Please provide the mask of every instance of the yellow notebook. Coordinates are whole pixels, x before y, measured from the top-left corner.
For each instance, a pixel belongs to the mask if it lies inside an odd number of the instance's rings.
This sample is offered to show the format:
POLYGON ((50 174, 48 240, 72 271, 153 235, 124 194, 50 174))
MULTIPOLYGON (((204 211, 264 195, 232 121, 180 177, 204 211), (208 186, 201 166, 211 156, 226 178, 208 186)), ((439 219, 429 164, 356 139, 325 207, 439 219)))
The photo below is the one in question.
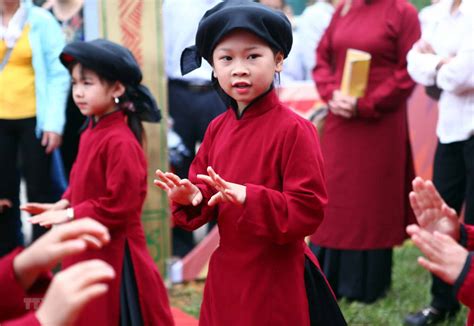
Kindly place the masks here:
POLYGON ((348 49, 346 56, 343 74, 341 85, 341 90, 342 94, 352 96, 358 98, 363 97, 367 86, 371 57, 369 53, 363 51, 352 49, 348 49))

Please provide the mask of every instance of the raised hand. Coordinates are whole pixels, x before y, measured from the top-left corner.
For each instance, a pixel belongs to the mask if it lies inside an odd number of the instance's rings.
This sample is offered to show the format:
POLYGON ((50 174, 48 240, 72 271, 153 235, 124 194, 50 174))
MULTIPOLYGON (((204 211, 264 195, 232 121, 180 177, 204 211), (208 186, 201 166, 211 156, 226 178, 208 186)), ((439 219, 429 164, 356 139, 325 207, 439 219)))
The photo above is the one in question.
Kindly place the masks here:
POLYGON ((407 229, 414 243, 426 257, 418 257, 418 263, 424 268, 436 275, 449 284, 453 284, 460 274, 463 268, 468 255, 468 251, 454 240, 452 237, 438 232, 431 233, 415 225, 411 225, 407 229))
POLYGON ((21 206, 20 209, 29 213, 32 215, 35 215, 40 214, 46 211, 55 210, 63 210, 69 207, 70 204, 68 200, 64 199, 62 199, 55 203, 28 203, 24 205, 21 206))
POLYGON ((436 231, 451 236, 454 240, 458 241, 460 236, 460 225, 459 218, 454 209, 448 207, 435 188, 431 181, 426 181, 419 177, 417 177, 412 181, 413 190, 409 195, 410 202, 418 222, 419 226, 427 231, 432 232, 436 231))
POLYGON ((187 179, 181 179, 176 175, 172 173, 168 172, 165 173, 158 169, 155 174, 158 179, 154 179, 154 184, 161 188, 163 190, 167 192, 169 199, 181 205, 190 205, 197 206, 202 202, 203 198, 202 194, 198 187, 193 184, 187 179))
POLYGON ((98 297, 104 294, 108 291, 108 283, 115 277, 115 273, 112 267, 106 263, 100 260, 90 260, 78 263, 65 270, 58 273, 53 279, 46 293, 45 297, 36 314, 37 318, 42 325, 60 326, 61 325, 73 325, 77 317, 85 304, 98 297))
POLYGON ((239 205, 244 205, 246 198, 246 186, 226 181, 219 176, 213 169, 210 165, 207 169, 208 175, 198 174, 197 177, 201 180, 205 182, 209 185, 215 188, 218 192, 214 195, 211 198, 208 202, 208 206, 212 206, 222 202, 228 202, 239 205))
POLYGON ((107 228, 98 222, 89 218, 83 218, 54 228, 41 237, 15 257, 13 264, 16 277, 26 291, 33 283, 41 272, 49 270, 56 265, 65 257, 83 252, 88 249, 98 249, 107 244, 110 240, 110 236, 107 228))
POLYGON ((47 227, 51 227, 53 225, 61 224, 66 222, 70 220, 67 214, 66 210, 62 209, 64 210, 49 210, 42 213, 34 216, 29 219, 28 221, 33 224, 38 224, 41 226, 47 227))

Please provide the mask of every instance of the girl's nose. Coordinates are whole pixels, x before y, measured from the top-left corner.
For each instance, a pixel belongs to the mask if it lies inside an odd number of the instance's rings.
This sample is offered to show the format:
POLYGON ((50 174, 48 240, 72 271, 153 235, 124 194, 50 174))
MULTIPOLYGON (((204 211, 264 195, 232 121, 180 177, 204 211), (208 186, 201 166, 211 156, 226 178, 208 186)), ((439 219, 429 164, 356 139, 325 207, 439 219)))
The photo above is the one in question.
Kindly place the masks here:
POLYGON ((240 62, 236 62, 234 67, 232 71, 232 75, 235 76, 242 76, 250 74, 247 68, 244 64, 240 62))

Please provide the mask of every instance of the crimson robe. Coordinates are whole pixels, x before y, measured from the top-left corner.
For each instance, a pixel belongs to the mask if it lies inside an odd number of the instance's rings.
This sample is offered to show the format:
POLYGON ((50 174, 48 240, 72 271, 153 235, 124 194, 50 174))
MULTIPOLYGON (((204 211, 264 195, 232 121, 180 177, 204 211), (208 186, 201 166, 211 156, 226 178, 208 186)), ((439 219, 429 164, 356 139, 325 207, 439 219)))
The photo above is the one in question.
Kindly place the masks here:
POLYGON ((120 316, 120 287, 126 242, 130 251, 138 292, 138 300, 144 325, 173 325, 167 294, 157 268, 147 250, 145 236, 141 220, 142 206, 145 199, 147 187, 147 168, 144 152, 125 121, 125 116, 121 110, 102 117, 97 123, 90 122, 89 126, 81 136, 78 155, 70 176, 70 184, 63 197, 69 200, 74 210, 75 218, 90 217, 105 225, 109 230, 111 237, 110 243, 101 250, 87 252, 64 260, 63 267, 67 267, 77 262, 95 258, 106 261, 114 268, 116 275, 107 294, 94 300, 85 307, 76 325, 118 325, 120 316))
POLYGON ((39 326, 40 324, 35 315, 35 311, 38 307, 41 301, 43 295, 51 278, 50 273, 42 273, 38 278, 29 291, 25 291, 17 279, 13 267, 14 258, 21 252, 20 247, 0 259, 0 325, 9 326, 39 326))
POLYGON ((407 71, 406 54, 421 35, 416 9, 405 0, 373 0, 367 5, 364 0, 353 0, 352 7, 346 15, 341 15, 342 5, 338 8, 317 49, 317 64, 313 74, 320 96, 326 101, 330 100, 334 91, 340 87, 347 48, 352 48, 368 52, 372 55, 366 95, 357 101, 357 118, 346 119, 329 113, 325 123, 321 147, 325 164, 329 202, 325 213, 326 218, 311 239, 316 245, 334 249, 360 250, 389 248, 402 243, 406 237, 405 226, 415 222, 408 200, 414 173, 407 123, 407 100, 415 85, 407 71))
POLYGON ((455 284, 455 288, 457 291, 456 295, 459 301, 466 305, 469 309, 468 319, 466 325, 474 325, 474 261, 472 251, 474 251, 474 226, 468 225, 464 225, 464 227, 467 232, 467 248, 470 252, 470 257, 467 261, 462 274, 456 282, 455 284))
POLYGON ((323 219, 323 209, 327 200, 322 158, 315 129, 310 122, 298 116, 280 103, 274 89, 249 106, 239 119, 231 108, 211 122, 197 155, 190 168, 189 179, 199 187, 204 197, 203 201, 198 207, 174 205, 173 216, 175 224, 192 231, 216 217, 220 235, 220 243, 210 260, 200 317, 200 325, 231 326, 292 325, 309 326, 308 302, 305 290, 304 271, 306 245, 303 238, 313 233, 323 219), (227 203, 221 203, 213 207, 208 207, 207 202, 216 190, 197 179, 196 174, 206 174, 207 166, 212 166, 225 181, 246 185, 246 200, 243 206, 227 203))

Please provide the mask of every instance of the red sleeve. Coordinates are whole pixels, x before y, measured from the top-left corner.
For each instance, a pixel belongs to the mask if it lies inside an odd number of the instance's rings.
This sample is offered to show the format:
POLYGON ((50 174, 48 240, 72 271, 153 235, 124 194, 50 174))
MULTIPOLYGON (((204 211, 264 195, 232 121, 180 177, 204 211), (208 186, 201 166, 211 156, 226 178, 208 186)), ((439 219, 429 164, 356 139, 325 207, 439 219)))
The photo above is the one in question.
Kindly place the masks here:
POLYGON ((460 275, 454 284, 454 290, 458 299, 465 305, 469 307, 470 309, 474 309, 474 261, 472 258, 473 253, 470 253, 467 259, 464 267, 460 275))
POLYGON ((22 314, 25 313, 25 301, 26 293, 19 283, 17 281, 13 267, 13 259, 20 253, 22 249, 18 248, 6 256, 2 257, 0 260, 0 321, 13 318, 22 314))
POLYGON ((41 274, 27 293, 18 282, 14 271, 13 264, 14 259, 23 249, 19 248, 0 259, 0 321, 8 320, 22 315, 28 312, 40 303, 52 276, 48 273, 41 274))
POLYGON ((396 12, 390 17, 395 20, 387 22, 391 29, 397 30, 397 53, 398 63, 391 76, 387 76, 387 79, 376 88, 364 97, 359 99, 357 103, 358 116, 371 118, 379 116, 381 112, 394 110, 401 106, 407 100, 415 86, 415 82, 410 77, 407 70, 407 54, 415 42, 419 39, 421 34, 417 11, 412 5, 408 4, 402 8, 400 13, 396 12))
POLYGON ((463 224, 464 228, 466 232, 467 237, 467 241, 466 248, 470 251, 474 251, 474 225, 471 225, 463 224))
POLYGON ((324 33, 316 50, 316 65, 313 70, 313 77, 319 94, 324 101, 327 102, 331 99, 334 91, 340 87, 336 80, 335 67, 333 60, 334 56, 332 52, 333 51, 331 41, 333 32, 336 27, 336 21, 340 14, 340 10, 337 10, 333 16, 331 21, 328 27, 324 33))
POLYGON ((126 224, 130 215, 136 214, 137 210, 141 210, 146 191, 146 165, 144 155, 141 148, 135 143, 129 140, 119 140, 109 143, 106 149, 105 177, 106 189, 101 197, 90 199, 73 206, 75 218, 91 217, 111 229, 123 226, 126 224))
POLYGON ((190 231, 194 230, 205 224, 211 220, 217 217, 217 206, 208 207, 208 201, 216 192, 213 188, 203 183, 197 178, 197 174, 207 174, 206 170, 208 166, 208 152, 210 145, 212 142, 212 122, 208 128, 202 143, 197 154, 190 167, 189 174, 189 180, 199 188, 203 196, 203 200, 199 205, 195 207, 191 205, 186 206, 172 203, 172 214, 174 224, 190 231))
POLYGON ((31 312, 25 315, 24 315, 19 318, 13 320, 9 320, 1 323, 2 326, 41 326, 40 322, 39 321, 36 317, 35 313, 31 312))
POLYGON ((281 244, 303 239, 305 236, 313 234, 323 219, 323 209, 327 202, 327 197, 322 157, 316 132, 313 126, 302 123, 288 132, 285 136, 282 152, 282 163, 281 172, 283 183, 282 191, 267 188, 261 185, 247 184, 247 194, 243 212, 237 222, 237 226, 240 231, 268 238, 277 243, 281 244))

